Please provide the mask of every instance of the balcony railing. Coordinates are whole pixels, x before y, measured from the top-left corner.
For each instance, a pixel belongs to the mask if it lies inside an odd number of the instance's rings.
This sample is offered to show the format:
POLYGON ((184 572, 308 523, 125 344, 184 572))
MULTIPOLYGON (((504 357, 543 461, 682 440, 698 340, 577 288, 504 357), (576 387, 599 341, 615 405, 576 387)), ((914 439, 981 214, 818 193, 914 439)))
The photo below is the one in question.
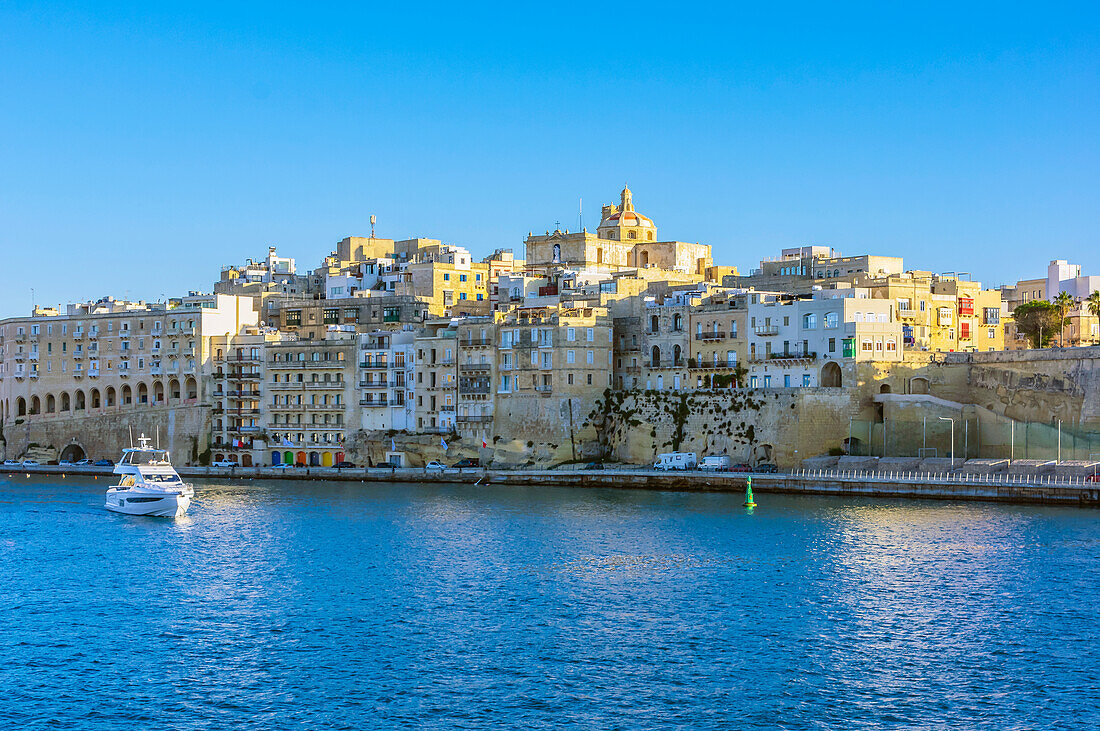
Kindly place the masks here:
POLYGON ((491 369, 491 363, 464 363, 459 366, 460 371, 486 371, 491 369))
POLYGON ((366 381, 360 381, 358 385, 361 388, 386 388, 391 384, 385 379, 380 380, 366 381))
POLYGON ((716 361, 706 361, 693 359, 689 359, 689 363, 688 367, 694 369, 734 369, 738 365, 737 361, 722 360, 716 361))
POLYGON ((389 406, 388 400, 384 399, 379 400, 377 399, 360 399, 359 404, 365 407, 384 407, 389 406))
POLYGON ((494 420, 492 415, 463 415, 461 414, 457 416, 457 422, 462 423, 490 423, 494 420))
POLYGON ((792 360, 803 359, 814 360, 818 357, 816 352, 808 352, 804 353, 800 352, 794 352, 792 353, 774 353, 768 354, 768 359, 773 360, 792 360))
POLYGON ((695 339, 700 341, 717 340, 721 340, 726 338, 726 333, 723 331, 714 331, 710 332, 695 333, 695 339))
POLYGON ((376 361, 363 361, 358 364, 361 369, 387 369, 390 364, 386 361, 376 361))
POLYGON ((774 336, 779 334, 779 326, 761 326, 754 328, 754 331, 757 336, 774 336))

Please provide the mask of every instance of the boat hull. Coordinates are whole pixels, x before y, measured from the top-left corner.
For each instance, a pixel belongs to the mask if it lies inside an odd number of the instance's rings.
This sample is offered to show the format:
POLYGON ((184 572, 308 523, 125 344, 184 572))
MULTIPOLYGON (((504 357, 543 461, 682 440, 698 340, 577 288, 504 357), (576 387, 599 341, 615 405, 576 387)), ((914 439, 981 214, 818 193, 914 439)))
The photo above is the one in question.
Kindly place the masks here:
POLYGON ((190 498, 185 495, 145 496, 108 495, 105 504, 105 508, 111 511, 131 515, 174 518, 185 515, 190 505, 190 498))

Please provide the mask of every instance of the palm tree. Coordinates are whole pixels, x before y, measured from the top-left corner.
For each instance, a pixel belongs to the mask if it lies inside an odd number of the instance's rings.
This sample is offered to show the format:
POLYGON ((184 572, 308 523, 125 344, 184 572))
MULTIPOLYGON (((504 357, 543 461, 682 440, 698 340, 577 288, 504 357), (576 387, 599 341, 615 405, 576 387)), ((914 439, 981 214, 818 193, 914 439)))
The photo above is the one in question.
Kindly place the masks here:
POLYGON ((1062 291, 1054 298, 1053 303, 1059 308, 1060 314, 1060 338, 1059 345, 1065 348, 1064 337, 1064 326, 1067 312, 1077 304, 1075 298, 1067 292, 1062 291))
POLYGON ((1088 310, 1093 317, 1100 317, 1100 290, 1098 290, 1089 295, 1086 301, 1088 310))

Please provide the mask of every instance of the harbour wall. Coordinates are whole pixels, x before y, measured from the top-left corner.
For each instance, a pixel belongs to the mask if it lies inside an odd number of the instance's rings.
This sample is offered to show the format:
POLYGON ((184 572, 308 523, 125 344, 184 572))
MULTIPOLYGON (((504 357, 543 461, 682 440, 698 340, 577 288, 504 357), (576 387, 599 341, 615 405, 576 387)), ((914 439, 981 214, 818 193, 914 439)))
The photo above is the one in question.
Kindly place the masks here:
MULTIPOLYGON (((1015 482, 960 481, 957 476, 915 475, 907 477, 890 477, 865 474, 831 475, 757 474, 684 472, 660 472, 652 470, 496 470, 474 469, 434 472, 421 469, 364 469, 302 468, 298 469, 181 467, 179 471, 183 477, 236 480, 271 479, 329 482, 389 483, 429 483, 463 485, 485 484, 548 487, 607 488, 744 493, 750 477, 754 493, 770 493, 954 500, 968 500, 1087 507, 1100 507, 1100 483, 1078 481, 1074 483, 1051 481, 1040 476, 1018 476, 1015 482)), ((3 468, 0 473, 12 478, 25 474, 54 475, 62 479, 72 476, 97 476, 110 483, 114 478, 107 468, 43 466, 29 466, 24 468, 3 468)))

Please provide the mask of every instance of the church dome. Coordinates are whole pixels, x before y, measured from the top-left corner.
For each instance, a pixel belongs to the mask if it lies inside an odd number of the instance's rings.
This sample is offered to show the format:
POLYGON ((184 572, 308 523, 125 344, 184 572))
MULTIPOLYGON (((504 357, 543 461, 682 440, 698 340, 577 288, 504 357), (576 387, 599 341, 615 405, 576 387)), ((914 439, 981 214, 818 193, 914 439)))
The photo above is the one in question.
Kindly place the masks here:
MULTIPOLYGON (((621 203, 617 206, 606 206, 599 230, 604 231, 615 229, 643 229, 647 231, 655 231, 655 225, 651 219, 637 212, 634 208, 632 201, 632 193, 627 185, 621 192, 621 203)), ((644 238, 652 239, 651 235, 647 234, 644 238)))

